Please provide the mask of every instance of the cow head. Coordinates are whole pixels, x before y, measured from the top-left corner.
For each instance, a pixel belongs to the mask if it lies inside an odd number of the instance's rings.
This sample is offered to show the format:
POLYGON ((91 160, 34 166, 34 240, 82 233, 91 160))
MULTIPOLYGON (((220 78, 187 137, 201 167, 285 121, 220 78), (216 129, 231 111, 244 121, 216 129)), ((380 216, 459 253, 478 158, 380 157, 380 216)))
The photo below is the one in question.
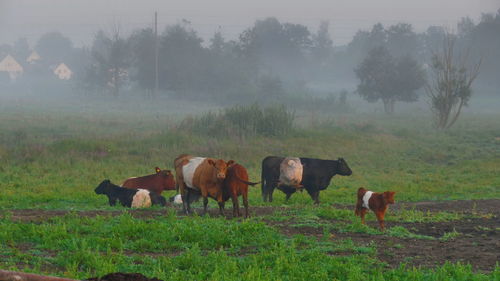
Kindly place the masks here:
POLYGON ((338 164, 337 173, 340 175, 346 176, 350 176, 352 174, 352 170, 351 170, 346 162, 343 158, 338 158, 338 164))
POLYGON ((391 191, 387 191, 383 193, 384 202, 387 204, 394 204, 394 198, 395 192, 391 191))
POLYGON ((224 180, 226 176, 228 166, 229 166, 235 163, 233 162, 235 161, 231 160, 226 163, 224 160, 220 159, 215 160, 209 159, 208 158, 208 163, 214 167, 216 171, 216 176, 218 180, 224 180))
POLYGON ((111 183, 109 179, 105 179, 107 180, 102 181, 95 190, 95 193, 98 194, 106 194, 108 190, 111 183))
POLYGON ((159 175, 161 177, 164 189, 165 190, 175 190, 176 188, 174 176, 170 170, 162 170, 158 171, 159 169, 157 166, 157 175, 159 175))

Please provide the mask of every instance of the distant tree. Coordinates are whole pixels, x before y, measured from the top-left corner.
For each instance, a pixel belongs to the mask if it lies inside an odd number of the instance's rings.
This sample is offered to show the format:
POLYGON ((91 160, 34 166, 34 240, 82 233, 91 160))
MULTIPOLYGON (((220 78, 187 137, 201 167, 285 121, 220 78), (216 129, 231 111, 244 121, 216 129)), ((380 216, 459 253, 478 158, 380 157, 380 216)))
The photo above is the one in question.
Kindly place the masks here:
POLYGON ((88 67, 84 80, 87 83, 92 83, 99 88, 109 90, 114 96, 118 96, 121 88, 128 78, 128 74, 131 58, 128 42, 120 36, 120 30, 118 26, 114 26, 110 36, 101 30, 95 36, 91 50, 92 63, 88 67))
POLYGON ((14 53, 13 55, 21 62, 25 62, 28 57, 31 53, 31 49, 28 42, 26 38, 19 38, 14 44, 14 53))
POLYGON ((146 28, 134 32, 128 39, 131 50, 132 57, 131 64, 132 67, 130 77, 131 81, 135 81, 140 88, 145 90, 150 95, 152 95, 155 85, 155 36, 153 30, 150 28, 146 28))
POLYGON ((46 64, 57 64, 63 62, 71 54, 73 47, 71 40, 58 32, 50 32, 42 35, 38 41, 35 48, 39 54, 42 60, 46 64))
POLYGON ((358 93, 369 102, 383 101, 385 113, 394 113, 394 105, 396 101, 400 101, 409 102, 416 101, 418 97, 415 91, 425 85, 425 73, 415 60, 408 56, 405 56, 398 59, 394 58, 389 52, 386 47, 379 47, 371 50, 368 55, 359 66, 355 69, 355 73, 360 81, 360 83, 357 88, 358 93))
POLYGON ((182 92, 199 90, 203 88, 203 83, 202 79, 206 65, 207 52, 202 45, 203 41, 191 27, 188 21, 186 21, 167 27, 163 33, 160 40, 160 87, 164 89, 174 91, 178 94, 182 92))
POLYGON ((276 99, 284 95, 284 91, 283 86, 281 79, 277 76, 271 75, 264 75, 260 77, 259 82, 259 90, 261 97, 266 98, 276 99))
POLYGON ((333 42, 329 34, 329 23, 326 21, 322 21, 318 30, 317 33, 312 35, 312 46, 311 51, 312 55, 316 62, 326 63, 326 62, 332 54, 333 50, 333 42))
POLYGON ((250 60, 254 60, 263 71, 271 71, 278 74, 297 75, 301 74, 303 64, 305 60, 305 52, 311 47, 311 35, 307 28, 303 25, 287 23, 282 24, 275 18, 269 18, 256 21, 253 27, 246 30, 240 35, 238 48, 243 56, 250 60))
POLYGON ((425 55, 426 60, 430 60, 430 57, 431 59, 433 53, 434 53, 439 49, 442 44, 443 40, 445 37, 446 33, 444 28, 440 26, 431 26, 427 28, 426 32, 422 34, 424 46, 423 47, 425 55))
POLYGON ((454 35, 448 33, 444 41, 442 51, 434 55, 432 59, 432 80, 426 87, 427 92, 430 97, 431 109, 434 114, 435 120, 435 124, 438 129, 445 129, 449 128, 455 123, 459 116, 463 107, 467 105, 472 93, 472 84, 479 74, 479 70, 481 63, 481 59, 471 67, 468 67, 467 56, 456 55, 454 50, 456 39, 454 35))
POLYGON ((418 43, 417 34, 414 32, 411 24, 403 23, 399 23, 391 26, 386 30, 387 36, 387 46, 392 56, 399 57, 406 55, 415 56, 417 52, 418 47, 418 43))
POLYGON ((353 67, 365 58, 368 54, 370 50, 383 46, 386 46, 387 40, 387 34, 382 24, 377 22, 372 28, 370 32, 366 31, 358 31, 355 35, 353 39, 347 46, 348 52, 352 59, 353 67))
POLYGON ((471 61, 479 60, 480 58, 484 58, 481 65, 481 74, 477 82, 482 91, 487 92, 498 93, 497 89, 500 88, 500 80, 499 78, 500 68, 500 8, 496 14, 483 14, 480 21, 476 25, 467 19, 460 22, 462 27, 458 28, 459 33, 456 42, 456 50, 470 50, 469 57, 471 61))

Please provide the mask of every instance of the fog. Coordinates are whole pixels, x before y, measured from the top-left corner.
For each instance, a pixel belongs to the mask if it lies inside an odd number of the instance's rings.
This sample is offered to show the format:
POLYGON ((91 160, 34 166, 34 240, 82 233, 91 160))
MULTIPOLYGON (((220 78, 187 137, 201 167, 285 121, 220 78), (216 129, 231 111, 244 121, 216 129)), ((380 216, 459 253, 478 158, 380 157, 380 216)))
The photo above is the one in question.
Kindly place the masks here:
POLYGON ((220 29, 225 37, 235 40, 240 32, 252 25, 256 20, 275 16, 281 21, 291 22, 305 25, 312 29, 317 28, 320 21, 329 21, 331 25, 331 35, 335 45, 348 44, 358 29, 367 29, 377 22, 388 25, 400 22, 410 22, 417 31, 423 31, 430 25, 454 26, 461 17, 469 17, 477 21, 483 13, 494 13, 500 6, 499 0, 428 0, 414 1, 380 0, 376 1, 364 0, 351 1, 347 0, 335 1, 322 0, 300 1, 274 0, 235 1, 229 0, 197 1, 150 1, 111 0, 105 1, 94 0, 82 1, 50 0, 0 0, 0 43, 13 43, 18 37, 25 37, 33 44, 44 32, 59 31, 66 35, 77 45, 89 43, 96 30, 108 27, 112 22, 119 22, 128 31, 152 24, 154 11, 158 11, 160 27, 184 19, 189 20, 204 40, 210 38, 214 32, 220 29))
POLYGON ((138 109, 134 104, 142 103, 142 111, 149 106, 159 112, 163 103, 174 101, 188 108, 211 109, 243 104, 281 104, 300 111, 317 111, 325 113, 394 112, 409 112, 427 114, 431 111, 428 88, 432 81, 433 56, 442 50, 443 41, 448 33, 454 38, 457 58, 466 53, 468 71, 481 61, 479 75, 472 85, 472 96, 465 101, 465 112, 495 112, 500 99, 500 5, 499 0, 478 0, 406 1, 394 0, 372 1, 271 1, 130 1, 0 0, 0 61, 9 55, 24 69, 19 73, 0 68, 0 98, 4 104, 10 102, 31 106, 72 104, 71 109, 83 104, 90 108, 104 109, 98 105, 120 103, 116 108, 138 109), (363 81, 375 73, 388 72, 392 71, 384 89, 377 89, 373 81, 363 81), (62 62, 71 74, 69 78, 54 75, 62 62), (158 40, 156 45, 153 29, 154 12, 158 12, 158 40), (158 85, 156 85, 155 53, 158 46, 158 85), (28 61, 34 50, 41 58, 28 61), (384 97, 385 92, 393 92, 396 98, 384 97))

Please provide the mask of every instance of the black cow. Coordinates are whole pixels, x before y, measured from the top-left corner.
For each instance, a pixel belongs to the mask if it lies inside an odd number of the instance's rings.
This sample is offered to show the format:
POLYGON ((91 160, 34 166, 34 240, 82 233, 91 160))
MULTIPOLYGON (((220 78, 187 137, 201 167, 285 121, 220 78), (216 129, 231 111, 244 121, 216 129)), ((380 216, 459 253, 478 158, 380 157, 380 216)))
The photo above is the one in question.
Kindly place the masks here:
POLYGON ((115 206, 118 199, 122 206, 128 207, 132 207, 134 199, 135 194, 142 190, 149 193, 150 200, 152 205, 159 205, 164 206, 166 205, 166 201, 164 197, 154 192, 146 190, 140 189, 134 189, 124 188, 114 184, 110 182, 110 180, 106 179, 98 185, 98 186, 95 190, 95 194, 103 194, 107 195, 110 206, 115 206))
MULTIPOLYGON (((329 185, 332 177, 338 174, 341 175, 348 176, 352 174, 351 170, 344 159, 340 158, 337 160, 325 160, 310 158, 300 158, 303 168, 302 184, 316 204, 319 204, 319 191, 326 189, 329 185)), ((277 187, 286 194, 286 200, 288 200, 292 194, 298 190, 294 187, 284 186, 277 186, 279 181, 280 171, 280 165, 285 157, 267 156, 262 162, 261 181, 262 179, 262 196, 265 203, 267 201, 272 202, 272 195, 275 188, 277 187)))

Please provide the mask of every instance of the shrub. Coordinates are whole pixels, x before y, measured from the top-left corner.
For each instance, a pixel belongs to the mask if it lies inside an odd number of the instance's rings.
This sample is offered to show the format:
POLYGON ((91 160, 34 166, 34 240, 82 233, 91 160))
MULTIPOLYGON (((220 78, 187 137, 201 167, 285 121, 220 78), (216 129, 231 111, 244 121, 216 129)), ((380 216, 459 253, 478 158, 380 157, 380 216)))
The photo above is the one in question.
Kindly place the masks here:
POLYGON ((287 135, 292 131, 295 118, 295 113, 289 110, 283 105, 278 105, 265 107, 261 107, 256 104, 248 106, 237 106, 224 109, 219 112, 208 112, 200 116, 186 118, 180 123, 179 127, 194 133, 211 136, 220 137, 236 136, 240 137, 260 135, 267 136, 282 136, 287 135))

